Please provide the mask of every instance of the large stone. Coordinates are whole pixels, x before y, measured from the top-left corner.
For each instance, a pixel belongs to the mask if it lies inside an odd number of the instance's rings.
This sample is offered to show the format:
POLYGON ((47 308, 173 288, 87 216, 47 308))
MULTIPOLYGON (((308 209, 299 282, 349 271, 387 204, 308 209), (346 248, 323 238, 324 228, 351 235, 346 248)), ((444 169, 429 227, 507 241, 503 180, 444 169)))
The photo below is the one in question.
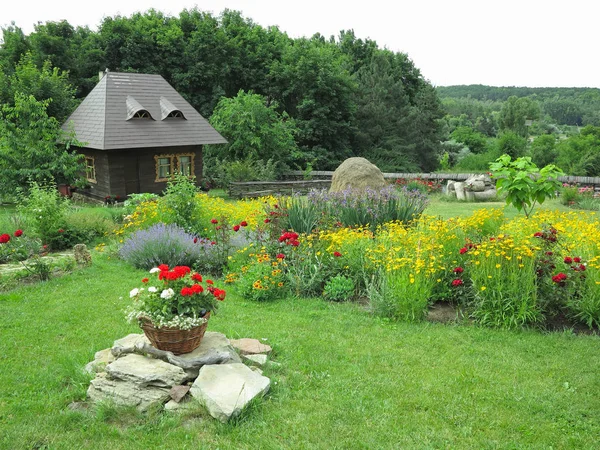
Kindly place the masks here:
POLYGON ((335 171, 332 177, 330 192, 341 192, 348 189, 355 190, 365 190, 367 189, 380 190, 388 185, 380 169, 364 158, 358 157, 353 157, 345 160, 335 171))
POLYGON ((268 345, 261 343, 258 339, 245 338, 235 340, 231 340, 231 345, 237 349, 241 355, 264 354, 269 354, 273 349, 268 345))
POLYGON ((136 354, 127 354, 106 366, 106 372, 109 378, 119 380, 130 382, 141 387, 150 386, 170 389, 172 386, 180 384, 189 377, 183 369, 163 361, 136 354))
POLYGON ((475 192, 473 193, 474 197, 475 200, 480 201, 491 200, 496 198, 497 196, 497 192, 495 188, 491 188, 481 192, 475 192))
POLYGON ((211 416, 223 422, 227 422, 231 418, 239 415, 245 406, 256 397, 264 395, 270 387, 270 379, 253 371, 243 364, 239 363, 234 364, 214 365, 203 366, 190 391, 191 395, 196 398, 204 404, 211 416))
POLYGON ((465 184, 462 182, 455 182, 454 185, 454 189, 456 193, 456 196, 458 200, 462 201, 466 200, 465 191, 465 184))
POLYGON ((89 399, 94 402, 109 401, 119 405, 136 407, 140 411, 146 411, 152 407, 162 405, 170 399, 169 388, 164 388, 147 386, 145 387, 131 382, 113 379, 108 378, 107 373, 100 373, 91 382, 87 392, 89 399))
MULTIPOLYGON (((216 332, 206 332, 199 347, 190 353, 179 355, 180 358, 187 360, 192 360, 216 352, 224 352, 229 354, 230 358, 228 363, 237 363, 241 362, 240 357, 224 334, 216 332)), ((187 370, 190 379, 196 378, 201 367, 199 366, 195 368, 187 370)))

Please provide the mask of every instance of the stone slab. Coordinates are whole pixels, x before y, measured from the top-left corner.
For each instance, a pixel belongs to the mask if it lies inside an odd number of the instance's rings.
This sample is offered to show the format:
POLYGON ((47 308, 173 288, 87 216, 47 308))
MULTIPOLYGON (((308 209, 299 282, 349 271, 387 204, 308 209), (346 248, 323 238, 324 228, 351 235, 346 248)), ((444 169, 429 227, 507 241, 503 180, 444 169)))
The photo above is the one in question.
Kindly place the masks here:
POLYGON ((256 397, 264 395, 270 387, 270 379, 255 372, 243 364, 239 363, 234 364, 212 365, 203 366, 190 391, 191 395, 199 400, 204 404, 211 416, 222 422, 226 422, 231 418, 239 415, 245 406, 256 397))
POLYGON ((272 350, 271 346, 261 343, 258 339, 245 338, 235 340, 231 340, 231 345, 239 351, 241 355, 264 354, 269 354, 272 350))
POLYGON ((173 386, 181 384, 187 377, 186 372, 181 368, 160 360, 147 357, 142 355, 132 354, 127 354, 106 366, 106 371, 108 378, 130 382, 141 387, 148 386, 166 388, 170 389, 173 386))

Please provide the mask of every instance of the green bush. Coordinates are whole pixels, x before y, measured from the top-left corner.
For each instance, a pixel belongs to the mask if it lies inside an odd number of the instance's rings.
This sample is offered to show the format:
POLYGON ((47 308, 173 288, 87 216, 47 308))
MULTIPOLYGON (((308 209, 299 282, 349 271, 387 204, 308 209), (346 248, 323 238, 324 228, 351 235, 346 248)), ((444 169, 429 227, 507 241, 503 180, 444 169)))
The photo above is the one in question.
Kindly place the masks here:
POLYGON ((560 200, 561 204, 568 206, 577 204, 581 199, 582 197, 579 191, 577 186, 565 186, 561 189, 560 196, 560 200))
POLYGON ((355 284, 353 280, 343 275, 337 275, 329 279, 325 285, 323 293, 323 297, 328 300, 335 301, 343 301, 351 299, 353 297, 355 289, 355 284))
POLYGON ((182 175, 175 175, 168 183, 161 202, 166 208, 165 222, 175 224, 181 227, 187 231, 201 231, 195 230, 198 220, 196 194, 198 194, 198 189, 193 178, 182 175))

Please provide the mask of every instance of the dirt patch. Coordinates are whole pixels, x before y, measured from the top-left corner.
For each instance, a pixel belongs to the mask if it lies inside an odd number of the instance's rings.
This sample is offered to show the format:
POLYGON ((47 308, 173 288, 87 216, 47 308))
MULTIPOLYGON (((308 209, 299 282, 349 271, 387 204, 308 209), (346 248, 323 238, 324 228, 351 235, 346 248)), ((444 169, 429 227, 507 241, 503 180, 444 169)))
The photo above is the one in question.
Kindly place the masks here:
POLYGON ((427 316, 427 320, 433 322, 444 323, 448 323, 461 321, 464 319, 464 315, 461 309, 454 305, 447 302, 439 301, 431 306, 428 312, 427 316))

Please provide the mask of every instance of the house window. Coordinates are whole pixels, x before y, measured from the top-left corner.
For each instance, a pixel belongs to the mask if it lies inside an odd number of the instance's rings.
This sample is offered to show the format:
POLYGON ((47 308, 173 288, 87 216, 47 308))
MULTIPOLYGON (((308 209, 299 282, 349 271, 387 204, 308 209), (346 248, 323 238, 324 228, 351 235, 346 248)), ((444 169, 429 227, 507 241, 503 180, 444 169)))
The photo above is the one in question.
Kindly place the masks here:
POLYGON ((194 176, 194 153, 190 154, 180 154, 158 155, 155 156, 156 166, 156 182, 161 182, 168 181, 173 174, 176 173, 182 174, 186 176, 194 176))
POLYGON ((179 155, 178 157, 178 161, 179 173, 186 176, 189 176, 193 174, 191 168, 192 170, 192 157, 189 155, 179 155))
POLYGON ((95 161, 94 157, 86 156, 85 159, 85 171, 86 179, 90 182, 96 183, 96 176, 95 161))

